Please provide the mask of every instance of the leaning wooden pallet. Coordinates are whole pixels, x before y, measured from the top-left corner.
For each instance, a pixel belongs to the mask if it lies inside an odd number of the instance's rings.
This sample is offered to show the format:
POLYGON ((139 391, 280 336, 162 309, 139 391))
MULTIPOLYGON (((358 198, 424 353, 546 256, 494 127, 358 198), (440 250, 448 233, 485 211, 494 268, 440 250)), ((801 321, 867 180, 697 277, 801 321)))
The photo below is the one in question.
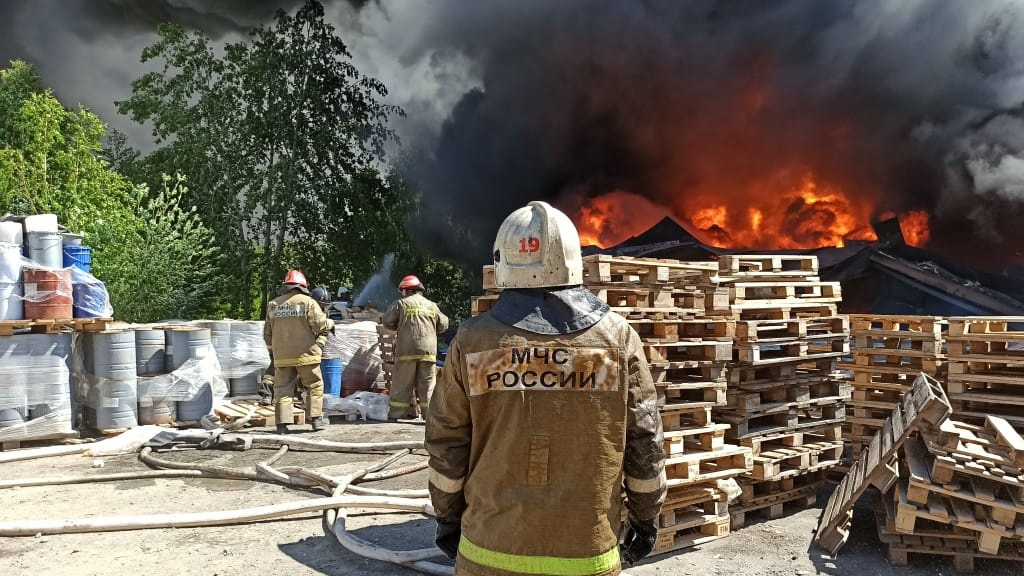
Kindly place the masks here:
POLYGON ((943 371, 946 319, 934 316, 851 315, 850 319, 853 341, 851 361, 840 362, 839 369, 852 372, 852 397, 849 403, 851 409, 847 416, 847 439, 851 444, 851 457, 856 457, 910 388, 918 373, 924 371, 942 381, 943 371))
POLYGON ((825 472, 839 463, 843 449, 841 426, 845 416, 846 385, 834 374, 837 360, 849 350, 849 322, 835 311, 841 295, 838 283, 822 282, 817 276, 817 258, 812 256, 787 257, 744 255, 721 258, 717 282, 729 292, 729 315, 737 320, 735 342, 729 369, 726 405, 715 408, 715 419, 731 424, 726 440, 751 448, 753 455, 753 470, 739 479, 743 494, 730 510, 733 529, 742 526, 751 514, 762 513, 773 519, 782 515, 787 504, 804 507, 813 504, 825 472))
POLYGON ((1020 429, 1024 429, 1024 317, 959 317, 950 319, 948 392, 956 415, 959 419, 980 423, 988 414, 1001 416, 1020 429))

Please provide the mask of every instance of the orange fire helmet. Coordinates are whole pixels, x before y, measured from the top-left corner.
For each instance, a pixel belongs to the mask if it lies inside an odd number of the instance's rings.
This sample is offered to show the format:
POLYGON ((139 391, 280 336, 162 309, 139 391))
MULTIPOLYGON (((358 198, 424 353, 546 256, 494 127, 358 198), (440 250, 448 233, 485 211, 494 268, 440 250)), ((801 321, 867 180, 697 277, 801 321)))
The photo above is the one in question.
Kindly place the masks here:
POLYGON ((401 290, 423 290, 423 285, 419 279, 414 275, 408 275, 403 278, 399 284, 398 288, 401 292, 401 290))
POLYGON ((308 288, 308 284, 304 275, 301 271, 292 269, 294 270, 289 270, 283 283, 287 285, 295 285, 308 288))

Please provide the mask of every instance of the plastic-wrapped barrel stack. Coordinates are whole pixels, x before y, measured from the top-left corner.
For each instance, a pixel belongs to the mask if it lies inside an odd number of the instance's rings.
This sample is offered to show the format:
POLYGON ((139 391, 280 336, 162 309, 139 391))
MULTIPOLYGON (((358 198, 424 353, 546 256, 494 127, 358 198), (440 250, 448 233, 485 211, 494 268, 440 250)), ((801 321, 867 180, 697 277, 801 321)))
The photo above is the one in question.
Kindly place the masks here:
POLYGON ((258 395, 260 382, 264 372, 269 365, 269 357, 262 337, 263 322, 255 321, 219 320, 201 322, 200 325, 210 330, 212 344, 217 355, 223 377, 229 382, 229 395, 233 397, 258 395))
POLYGON ((91 371, 90 386, 87 398, 95 418, 93 424, 96 429, 103 431, 130 428, 138 425, 136 346, 134 330, 120 330, 90 334, 89 343, 91 371))
POLYGON ((260 321, 236 322, 232 327, 232 340, 233 354, 229 384, 232 396, 258 396, 261 378, 269 365, 269 358, 263 338, 264 323, 260 321))
POLYGON ((27 334, 12 336, 0 336, 0 440, 28 440, 73 432, 69 360, 71 345, 71 334, 27 334))
MULTIPOLYGON (((166 371, 171 372, 179 368, 192 358, 201 359, 211 352, 211 334, 210 329, 186 326, 172 328, 167 330, 166 371)), ((195 422, 211 412, 213 407, 213 392, 208 382, 202 384, 198 393, 192 399, 177 401, 177 417, 179 422, 195 422)))
POLYGON ((139 380, 139 424, 147 424, 166 425, 173 424, 176 418, 176 404, 174 400, 167 398, 169 391, 169 382, 155 377, 165 374, 167 365, 165 331, 161 329, 149 328, 140 328, 135 330, 136 363, 139 380))

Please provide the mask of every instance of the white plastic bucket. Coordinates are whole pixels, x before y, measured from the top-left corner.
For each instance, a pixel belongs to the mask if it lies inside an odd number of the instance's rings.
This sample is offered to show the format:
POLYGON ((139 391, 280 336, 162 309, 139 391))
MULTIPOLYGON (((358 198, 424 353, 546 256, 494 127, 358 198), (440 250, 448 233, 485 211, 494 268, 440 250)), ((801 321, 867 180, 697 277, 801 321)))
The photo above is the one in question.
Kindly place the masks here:
POLYGON ((65 233, 62 236, 62 244, 65 246, 82 246, 83 237, 81 234, 65 233))
POLYGON ((24 320, 23 290, 23 285, 20 281, 16 283, 0 283, 0 320, 24 320))
POLYGON ((60 234, 56 232, 28 232, 29 258, 43 267, 54 269, 59 269, 63 268, 62 238, 60 234))

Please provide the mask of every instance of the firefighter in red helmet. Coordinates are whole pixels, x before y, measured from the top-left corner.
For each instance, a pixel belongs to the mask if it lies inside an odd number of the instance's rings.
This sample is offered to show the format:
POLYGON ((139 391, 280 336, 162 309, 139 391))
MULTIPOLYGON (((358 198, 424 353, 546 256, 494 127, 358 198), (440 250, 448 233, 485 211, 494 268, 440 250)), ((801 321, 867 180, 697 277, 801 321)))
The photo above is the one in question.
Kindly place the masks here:
POLYGON ((311 297, 306 279, 301 271, 290 269, 282 285, 281 294, 269 303, 264 331, 264 340, 271 351, 275 370, 274 393, 278 432, 286 432, 288 424, 294 423, 292 406, 296 376, 307 391, 305 411, 314 431, 324 429, 329 422, 322 414, 323 396, 323 384, 320 366, 323 348, 334 326, 324 313, 318 302, 311 297))
POLYGON ((382 321, 385 327, 397 331, 395 349, 395 361, 390 398, 389 419, 414 418, 415 414, 412 404, 413 393, 417 395, 422 414, 425 419, 435 379, 437 335, 448 329, 449 321, 436 304, 423 296, 424 285, 415 275, 408 275, 401 280, 398 287, 403 297, 392 305, 385 314, 382 321))

